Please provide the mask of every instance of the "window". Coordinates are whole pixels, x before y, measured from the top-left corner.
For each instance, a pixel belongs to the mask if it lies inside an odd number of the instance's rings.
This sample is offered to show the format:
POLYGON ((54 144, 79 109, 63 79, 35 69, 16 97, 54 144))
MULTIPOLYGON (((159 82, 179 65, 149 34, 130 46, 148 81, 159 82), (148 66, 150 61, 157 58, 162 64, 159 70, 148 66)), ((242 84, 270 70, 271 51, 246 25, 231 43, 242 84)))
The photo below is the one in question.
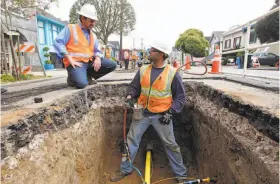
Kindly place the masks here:
POLYGON ((250 38, 249 43, 252 44, 252 43, 256 43, 257 39, 257 35, 256 34, 255 29, 252 29, 250 32, 250 38))
POLYGON ((41 44, 45 44, 45 33, 44 26, 44 22, 40 21, 38 21, 38 26, 39 40, 40 45, 41 44))
POLYGON ((225 41, 224 49, 227 49, 231 47, 231 39, 229 39, 225 41))
POLYGON ((58 26, 57 26, 53 24, 52 24, 50 29, 51 37, 51 44, 53 44, 53 42, 57 36, 58 32, 58 26))
POLYGON ((234 47, 239 47, 241 43, 241 36, 239 37, 234 38, 233 48, 234 47))

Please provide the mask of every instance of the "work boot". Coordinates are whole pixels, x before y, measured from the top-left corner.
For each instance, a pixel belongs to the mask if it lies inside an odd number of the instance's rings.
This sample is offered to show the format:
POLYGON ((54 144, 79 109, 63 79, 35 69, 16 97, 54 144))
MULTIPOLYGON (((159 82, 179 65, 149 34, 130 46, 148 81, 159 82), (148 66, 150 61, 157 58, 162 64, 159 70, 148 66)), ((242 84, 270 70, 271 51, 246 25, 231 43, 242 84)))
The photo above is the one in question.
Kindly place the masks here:
POLYGON ((72 81, 71 80, 69 75, 67 78, 67 84, 72 87, 75 87, 75 83, 72 81))
POLYGON ((117 182, 121 180, 125 177, 131 174, 132 173, 123 173, 123 172, 119 170, 117 171, 116 172, 111 174, 110 177, 110 181, 113 182, 117 182))
POLYGON ((97 84, 97 81, 91 77, 88 77, 88 85, 92 85, 97 84))

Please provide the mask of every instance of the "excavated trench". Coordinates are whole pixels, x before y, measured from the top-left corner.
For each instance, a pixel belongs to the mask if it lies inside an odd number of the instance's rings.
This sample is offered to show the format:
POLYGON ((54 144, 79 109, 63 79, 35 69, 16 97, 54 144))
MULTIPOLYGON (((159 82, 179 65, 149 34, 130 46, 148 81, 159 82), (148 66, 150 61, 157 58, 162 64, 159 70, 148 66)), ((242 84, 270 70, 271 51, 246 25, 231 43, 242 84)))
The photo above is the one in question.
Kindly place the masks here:
MULTIPOLYGON (((112 172, 118 170, 121 158, 123 140, 122 136, 123 120, 123 102, 127 84, 106 84, 77 92, 26 116, 5 124, 1 128, 1 183, 38 184, 85 184, 89 183, 103 184, 110 183, 107 176, 112 172)), ((245 184, 254 184, 261 183, 274 184, 278 183, 278 160, 279 118, 264 112, 256 107, 237 101, 217 90, 198 82, 189 82, 185 83, 187 98, 185 106, 181 114, 177 114, 174 120, 174 129, 175 137, 181 149, 184 162, 188 169, 188 176, 196 178, 216 177, 219 183, 232 184, 236 183, 245 184)), ((173 176, 170 166, 162 145, 155 131, 151 126, 143 136, 137 156, 134 163, 142 172, 144 171, 145 155, 145 143, 150 142, 154 143, 152 178, 152 182, 173 176)), ((127 184, 134 184, 141 183, 139 176, 135 172, 118 183, 127 184)), ((130 125, 133 113, 129 109, 127 119, 127 132, 130 125)), ((162 184, 175 183, 174 179, 162 184)))

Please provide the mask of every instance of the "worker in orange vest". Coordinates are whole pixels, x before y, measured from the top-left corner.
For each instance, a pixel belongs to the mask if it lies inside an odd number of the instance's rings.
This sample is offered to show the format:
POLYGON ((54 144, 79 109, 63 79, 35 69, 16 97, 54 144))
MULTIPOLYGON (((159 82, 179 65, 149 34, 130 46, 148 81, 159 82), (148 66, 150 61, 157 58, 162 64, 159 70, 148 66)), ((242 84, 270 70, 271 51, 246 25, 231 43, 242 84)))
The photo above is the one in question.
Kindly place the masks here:
POLYGON ((105 50, 105 58, 106 58, 110 59, 111 57, 111 47, 107 46, 105 50))
POLYGON ((137 52, 135 48, 132 52, 131 65, 132 63, 132 69, 135 69, 137 57, 137 52))
POLYGON ((128 70, 129 62, 129 54, 127 50, 124 50, 124 60, 125 66, 125 70, 128 70))
POLYGON ((129 162, 134 160, 140 144, 142 136, 149 126, 153 126, 163 143, 173 171, 177 177, 178 182, 181 182, 186 176, 187 170, 183 163, 182 156, 178 145, 175 140, 173 129, 172 117, 175 113, 179 113, 183 108, 185 101, 185 92, 181 77, 172 66, 166 64, 166 60, 170 52, 166 45, 159 43, 155 43, 151 46, 149 60, 153 63, 148 65, 143 65, 133 79, 129 86, 126 99, 127 104, 132 105, 134 100, 138 99, 138 104, 144 108, 143 119, 139 120, 133 120, 130 127, 127 137, 127 143, 130 155, 130 160, 124 153, 120 168, 121 169, 110 175, 110 181, 115 182, 119 181, 132 173, 132 163, 129 162))
POLYGON ((115 70, 117 65, 116 63, 104 57, 104 56, 98 47, 98 40, 92 31, 93 28, 97 20, 97 14, 96 10, 94 6, 89 4, 84 4, 78 13, 80 22, 77 24, 70 24, 63 29, 56 38, 54 42, 54 47, 56 48, 57 54, 59 58, 63 58, 63 62, 68 72, 68 76, 67 81, 68 85, 75 87, 79 89, 83 88, 87 85, 96 84, 95 80, 115 70))

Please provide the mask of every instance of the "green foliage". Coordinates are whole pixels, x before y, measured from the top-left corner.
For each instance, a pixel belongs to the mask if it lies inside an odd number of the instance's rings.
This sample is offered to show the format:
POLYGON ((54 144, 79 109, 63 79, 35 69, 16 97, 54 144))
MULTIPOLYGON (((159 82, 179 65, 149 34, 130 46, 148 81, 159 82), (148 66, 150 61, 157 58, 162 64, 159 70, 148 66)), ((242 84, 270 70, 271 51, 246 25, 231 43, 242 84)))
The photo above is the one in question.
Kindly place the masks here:
POLYGON ((23 80, 28 80, 32 77, 34 76, 31 74, 20 74, 20 78, 23 80))
MULTIPOLYGON (((265 17, 257 22, 255 29, 256 31, 257 37, 259 38, 261 43, 267 43, 279 41, 279 13, 277 10, 277 12, 265 17)), ((276 0, 274 6, 271 8, 273 9, 277 7, 279 7, 279 0, 276 0)))
POLYGON ((47 58, 51 56, 51 54, 47 53, 46 54, 45 52, 44 57, 48 57, 47 58))
POLYGON ((136 19, 135 11, 133 7, 128 0, 77 0, 71 8, 69 16, 70 23, 77 23, 79 20, 79 16, 77 13, 83 5, 88 3, 94 5, 96 9, 98 18, 99 19, 96 23, 93 31, 101 41, 106 45, 108 41, 108 37, 112 34, 119 34, 121 29, 122 29, 125 36, 131 31, 135 29, 136 19))
POLYGON ((1 82, 15 82, 16 80, 12 75, 8 74, 4 74, 2 75, 1 76, 1 82))
MULTIPOLYGON (((1 75, 1 83, 14 82, 16 81, 16 78, 13 76, 9 74, 5 74, 1 75)), ((20 74, 20 78, 23 80, 28 80, 37 79, 44 78, 44 76, 35 76, 32 74, 20 74)))
POLYGON ((241 51, 236 54, 237 57, 244 56, 245 54, 245 52, 243 51, 241 51))
POLYGON ((205 49, 209 47, 209 43, 208 42, 204 37, 203 32, 197 29, 189 29, 184 32, 185 33, 180 34, 180 36, 177 40, 175 44, 175 47, 185 53, 191 54, 192 56, 197 57, 202 57, 206 56, 206 54, 205 49))
POLYGON ((48 53, 49 49, 49 47, 44 47, 43 50, 45 53, 44 52, 44 57, 48 58, 45 60, 45 64, 53 64, 53 62, 49 59, 51 55, 51 54, 48 53))
POLYGON ((43 50, 45 52, 47 52, 51 49, 48 47, 44 47, 43 50))
POLYGON ((50 60, 45 60, 45 64, 52 64, 54 63, 50 60))

